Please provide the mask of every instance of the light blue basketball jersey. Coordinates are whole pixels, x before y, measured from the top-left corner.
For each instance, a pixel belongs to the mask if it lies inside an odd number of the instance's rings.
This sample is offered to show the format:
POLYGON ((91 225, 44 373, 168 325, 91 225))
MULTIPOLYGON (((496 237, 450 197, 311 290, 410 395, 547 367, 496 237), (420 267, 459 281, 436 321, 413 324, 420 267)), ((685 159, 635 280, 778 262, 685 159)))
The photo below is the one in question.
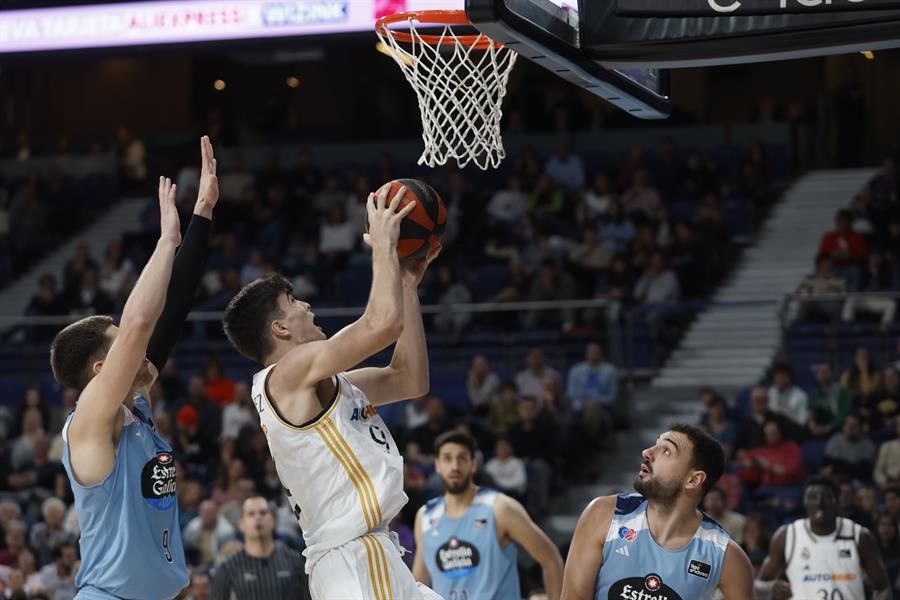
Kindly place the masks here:
POLYGON ((157 432, 150 418, 150 405, 141 395, 134 398, 134 410, 126 413, 113 469, 108 477, 98 485, 86 487, 76 483, 71 467, 67 431, 72 415, 67 418, 63 431, 64 446, 63 461, 74 495, 76 513, 81 530, 80 547, 82 561, 75 582, 80 590, 77 599, 87 599, 116 597, 138 600, 157 600, 174 598, 189 582, 178 518, 175 466, 171 448, 157 432))
POLYGON ((512 541, 503 549, 498 540, 493 510, 493 505, 498 492, 482 488, 477 491, 472 504, 463 516, 453 519, 446 516, 443 496, 429 501, 423 514, 422 523, 422 552, 431 580, 431 588, 447 600, 520 600, 521 596, 517 567, 517 547, 512 541))
POLYGON ((730 538, 726 531, 704 513, 700 526, 687 546, 679 550, 664 549, 653 540, 646 517, 648 501, 639 494, 623 494, 618 496, 616 507, 603 548, 603 560, 597 580, 595 600, 708 600, 713 598, 718 585, 725 554, 730 538))

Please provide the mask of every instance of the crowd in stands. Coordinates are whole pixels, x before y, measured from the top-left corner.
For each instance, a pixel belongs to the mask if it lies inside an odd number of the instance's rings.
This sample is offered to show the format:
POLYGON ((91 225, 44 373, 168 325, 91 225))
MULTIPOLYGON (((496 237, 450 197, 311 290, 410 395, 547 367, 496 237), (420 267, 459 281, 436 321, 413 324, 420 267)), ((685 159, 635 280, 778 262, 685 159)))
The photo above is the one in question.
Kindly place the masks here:
POLYGON ((879 292, 897 292, 900 288, 900 200, 897 195, 900 184, 893 155, 884 159, 879 171, 853 199, 849 206, 838 211, 835 217, 835 228, 822 235, 816 258, 815 270, 796 289, 799 296, 815 296, 861 292, 867 294, 838 301, 823 299, 795 302, 790 309, 789 322, 799 318, 804 321, 821 322, 853 322, 859 319, 875 319, 885 331, 894 323, 896 314, 896 299, 889 296, 878 296, 879 292))

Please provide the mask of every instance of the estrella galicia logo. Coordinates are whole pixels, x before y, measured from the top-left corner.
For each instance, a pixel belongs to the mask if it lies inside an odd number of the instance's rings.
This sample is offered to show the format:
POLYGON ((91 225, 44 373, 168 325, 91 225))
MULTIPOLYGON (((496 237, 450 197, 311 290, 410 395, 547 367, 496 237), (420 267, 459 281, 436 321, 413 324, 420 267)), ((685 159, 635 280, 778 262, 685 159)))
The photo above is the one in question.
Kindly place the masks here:
POLYGON ((688 568, 688 574, 696 576, 705 579, 709 578, 711 571, 711 565, 697 560, 690 560, 688 568))
POLYGON ((635 577, 619 580, 610 586, 607 596, 608 600, 682 600, 679 594, 663 583, 661 577, 654 572, 643 577, 635 577))
POLYGON ((141 482, 142 494, 149 505, 160 510, 166 510, 172 507, 176 501, 176 471, 173 456, 167 452, 158 452, 155 457, 146 463, 142 471, 141 482))
POLYGON ((438 549, 435 558, 439 570, 446 576, 452 579, 460 579, 472 573, 478 566, 480 562, 479 550, 469 543, 453 537, 438 549))
POLYGON ((634 541, 636 537, 637 533, 634 529, 623 526, 618 530, 618 534, 620 538, 630 542, 634 541))

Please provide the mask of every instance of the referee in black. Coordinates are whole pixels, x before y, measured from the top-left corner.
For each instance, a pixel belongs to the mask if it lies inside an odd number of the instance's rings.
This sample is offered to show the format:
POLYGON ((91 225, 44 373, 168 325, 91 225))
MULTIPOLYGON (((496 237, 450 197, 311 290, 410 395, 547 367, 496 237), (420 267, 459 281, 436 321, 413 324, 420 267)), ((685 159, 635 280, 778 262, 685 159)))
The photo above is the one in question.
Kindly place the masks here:
POLYGON ((305 567, 305 561, 301 554, 278 543, 274 540, 275 518, 266 500, 258 495, 244 501, 238 526, 244 537, 243 548, 220 565, 214 573, 211 600, 311 600, 305 567))

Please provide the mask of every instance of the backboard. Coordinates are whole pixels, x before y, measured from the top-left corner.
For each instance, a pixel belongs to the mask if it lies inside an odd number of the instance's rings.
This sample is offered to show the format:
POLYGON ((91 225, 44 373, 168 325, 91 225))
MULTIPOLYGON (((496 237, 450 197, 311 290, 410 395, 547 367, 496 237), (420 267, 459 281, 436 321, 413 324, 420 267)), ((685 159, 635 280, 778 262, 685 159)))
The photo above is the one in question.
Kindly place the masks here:
POLYGON ((669 75, 667 71, 642 67, 606 68, 586 56, 580 45, 579 12, 569 0, 466 0, 466 16, 478 30, 524 57, 553 72, 558 76, 606 100, 630 114, 643 119, 659 119, 668 117, 673 107, 669 95, 669 75))

